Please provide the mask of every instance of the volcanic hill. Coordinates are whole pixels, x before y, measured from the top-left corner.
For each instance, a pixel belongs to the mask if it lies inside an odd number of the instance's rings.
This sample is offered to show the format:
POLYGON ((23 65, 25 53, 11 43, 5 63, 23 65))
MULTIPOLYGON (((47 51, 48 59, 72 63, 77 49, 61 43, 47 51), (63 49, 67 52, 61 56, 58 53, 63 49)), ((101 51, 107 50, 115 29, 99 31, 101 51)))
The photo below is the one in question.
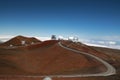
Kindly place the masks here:
MULTIPOLYGON (((44 41, 42 42, 34 38, 29 38, 21 36, 16 36, 18 37, 12 38, 12 39, 2 44, 2 45, 4 44, 4 46, 8 46, 11 44, 15 45, 16 46, 22 46, 21 43, 22 40, 25 40, 28 45, 29 46, 23 46, 22 48, 18 47, 16 47, 12 49, 10 47, 10 49, 2 47, 0 49, 0 75, 4 75, 4 79, 5 77, 5 75, 14 75, 33 76, 41 76, 46 75, 44 76, 51 75, 70 75, 83 74, 81 75, 88 74, 93 74, 105 72, 107 70, 104 64, 91 57, 83 54, 79 54, 75 52, 68 50, 60 46, 58 43, 59 42, 64 46, 70 48, 91 54, 96 56, 106 61, 114 66, 119 70, 120 65, 117 62, 120 58, 117 57, 113 55, 112 56, 105 52, 102 52, 103 49, 100 48, 96 49, 96 47, 91 47, 83 44, 79 42, 76 43, 71 41, 65 40, 60 41, 56 40, 50 40, 44 41), (38 44, 35 44, 31 45, 31 42, 34 42, 38 44)), ((56 78, 52 80, 89 80, 88 78, 83 79, 81 78, 70 78, 66 79, 62 78, 63 79, 56 78)), ((102 77, 102 80, 109 80, 109 79, 105 77, 102 77)), ((93 77, 91 80, 98 80, 97 77, 93 77)), ((23 78, 18 79, 21 80, 25 78, 23 78)), ((10 80, 13 78, 11 76, 10 80)), ((30 79, 26 79, 24 80, 28 80, 30 79)), ((31 79, 29 80, 33 80, 35 79, 31 79)), ((120 52, 120 50, 117 51, 120 52)), ((17 79, 16 76, 15 79, 17 79)), ((41 77, 40 80, 42 80, 41 77)), ((119 71, 118 74, 119 76, 119 71)), ((107 50, 106 48, 105 50, 107 50)), ((112 49, 111 51, 113 51, 112 49)))
POLYGON ((33 37, 28 38, 30 37, 19 36, 21 35, 17 36, 2 44, 0 44, 0 46, 11 46, 9 45, 13 46, 17 46, 30 45, 32 44, 41 42, 41 41, 33 37))

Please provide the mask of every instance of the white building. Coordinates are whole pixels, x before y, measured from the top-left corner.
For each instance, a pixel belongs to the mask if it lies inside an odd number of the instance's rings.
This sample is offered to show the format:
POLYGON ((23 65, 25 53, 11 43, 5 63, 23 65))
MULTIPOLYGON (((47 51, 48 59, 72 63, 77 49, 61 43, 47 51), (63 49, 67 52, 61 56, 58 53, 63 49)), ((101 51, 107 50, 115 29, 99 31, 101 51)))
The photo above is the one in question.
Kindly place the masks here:
POLYGON ((20 42, 22 43, 20 44, 25 45, 26 42, 24 40, 20 42))
POLYGON ((79 40, 79 38, 75 36, 73 37, 68 37, 68 40, 75 42, 78 42, 79 40))
POLYGON ((8 46, 13 47, 13 45, 11 44, 8 46))
POLYGON ((63 40, 65 38, 62 36, 58 36, 58 40, 63 40))

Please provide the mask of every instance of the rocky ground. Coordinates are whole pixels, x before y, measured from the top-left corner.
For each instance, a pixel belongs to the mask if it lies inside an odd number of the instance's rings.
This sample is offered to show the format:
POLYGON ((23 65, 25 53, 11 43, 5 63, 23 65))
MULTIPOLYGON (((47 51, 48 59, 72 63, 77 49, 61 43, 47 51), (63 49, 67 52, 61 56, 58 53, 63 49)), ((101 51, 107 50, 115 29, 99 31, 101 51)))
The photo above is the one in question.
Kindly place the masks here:
MULTIPOLYGON (((91 57, 80 54, 76 54, 75 52, 69 51, 59 46, 58 43, 60 41, 54 40, 50 40, 42 42, 34 38, 28 38, 20 36, 18 36, 5 43, 1 45, 0 46, 0 80, 43 80, 44 77, 25 77, 26 76, 31 75, 29 76, 35 75, 33 76, 50 75, 56 75, 63 74, 61 75, 78 74, 91 74, 96 73, 103 72, 106 70, 105 66, 101 63, 92 58, 91 57), (28 45, 21 45, 21 40, 25 40, 27 44, 28 45), (17 77, 14 75, 23 75, 24 77, 17 77), (7 75, 13 75, 12 77, 8 77, 7 75), (10 44, 14 44, 14 46, 10 46, 10 44), (33 43, 34 41, 34 45, 33 43)), ((85 45, 79 42, 75 43, 70 41, 61 41, 62 44, 67 47, 85 52, 87 52, 93 55, 97 56, 102 59, 106 61, 115 67, 118 73, 112 76, 86 77, 73 77, 69 78, 53 77, 52 80, 120 80, 120 50, 104 48, 97 47, 93 47, 85 45)))

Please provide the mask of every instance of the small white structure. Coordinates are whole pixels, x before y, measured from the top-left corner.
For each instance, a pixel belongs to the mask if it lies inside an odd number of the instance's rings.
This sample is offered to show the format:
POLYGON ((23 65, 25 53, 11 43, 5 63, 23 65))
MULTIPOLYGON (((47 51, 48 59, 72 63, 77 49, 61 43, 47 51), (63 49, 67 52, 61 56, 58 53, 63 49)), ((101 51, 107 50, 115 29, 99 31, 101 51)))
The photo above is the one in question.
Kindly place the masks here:
POLYGON ((80 39, 76 36, 75 35, 73 41, 76 42, 80 41, 78 40, 80 39))
POLYGON ((68 39, 69 41, 78 42, 79 38, 75 36, 73 37, 68 37, 68 39))
POLYGON ((13 45, 11 44, 8 46, 13 47, 13 45))
POLYGON ((62 36, 58 36, 58 40, 63 40, 65 38, 62 36))
POLYGON ((70 41, 73 41, 74 37, 68 37, 69 42, 70 41))
POLYGON ((43 80, 52 80, 52 78, 47 76, 48 77, 43 78, 43 80))
POLYGON ((25 45, 26 42, 25 41, 21 41, 21 44, 24 45, 25 45))

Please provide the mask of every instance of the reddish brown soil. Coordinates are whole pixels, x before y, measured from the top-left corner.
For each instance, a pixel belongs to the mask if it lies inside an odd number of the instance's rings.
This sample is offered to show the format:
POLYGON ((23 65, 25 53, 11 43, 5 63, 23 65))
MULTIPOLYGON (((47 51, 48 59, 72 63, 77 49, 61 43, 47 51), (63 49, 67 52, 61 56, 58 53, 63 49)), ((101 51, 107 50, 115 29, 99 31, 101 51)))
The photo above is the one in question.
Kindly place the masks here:
POLYGON ((6 42, 2 44, 0 44, 0 46, 11 46, 9 45, 18 46, 23 46, 21 43, 21 41, 25 41, 26 46, 27 45, 31 45, 33 43, 40 43, 41 41, 33 37, 28 38, 30 37, 19 36, 17 36, 13 38, 6 42))
POLYGON ((75 43, 70 41, 62 41, 62 44, 65 46, 78 50, 92 54, 101 58, 107 61, 110 61, 111 63, 112 59, 109 55, 105 54, 101 51, 99 51, 95 49, 90 46, 88 46, 82 43, 78 42, 75 43))
MULTIPOLYGON (((14 49, 0 48, 0 75, 3 75, 4 75, 4 77, 2 76, 0 76, 0 79, 3 80, 24 80, 22 79, 29 80, 41 80, 44 78, 38 78, 32 77, 34 78, 20 77, 5 77, 6 74, 7 75, 45 75, 64 74, 81 74, 96 73, 105 71, 106 69, 103 64, 88 56, 87 56, 70 51, 63 48, 58 45, 58 41, 54 40, 48 40, 50 41, 46 41, 31 45, 13 48, 14 49)), ((77 78, 53 78, 53 80, 115 80, 113 79, 118 80, 120 79, 119 77, 119 62, 117 65, 116 60, 117 62, 120 58, 115 56, 116 55, 112 54, 113 57, 114 55, 115 61, 111 55, 107 54, 104 52, 101 51, 104 50, 100 48, 90 47, 80 43, 75 43, 67 41, 62 41, 62 44, 68 47, 86 52, 90 52, 90 53, 95 55, 108 61, 108 62, 113 61, 110 63, 115 63, 114 67, 115 66, 117 68, 118 72, 115 76, 101 77, 95 77, 77 78)), ((110 50, 106 49, 105 50, 109 51, 110 50)), ((118 52, 120 52, 119 49, 118 52)), ((113 49, 112 51, 114 52, 113 49)))
MULTIPOLYGON (((1 66, 4 66, 0 68, 1 69, 0 73, 9 74, 22 74, 20 71, 24 72, 23 74, 38 74, 42 75, 56 74, 71 74, 88 73, 95 73, 104 71, 105 69, 103 65, 95 60, 87 56, 75 53, 71 51, 69 51, 65 49, 60 47, 57 42, 59 41, 51 40, 50 41, 46 41, 39 44, 28 46, 26 47, 29 49, 18 52, 19 51, 14 52, 10 51, 8 52, 12 54, 8 54, 10 55, 5 54, 1 55, 0 58, 2 62, 0 63, 4 64, 2 63, 6 64, 1 66), (12 70, 17 70, 18 68, 18 73, 17 71, 13 71, 12 70), (11 73, 8 71, 12 71, 11 73), (9 67, 10 66, 12 67, 9 67), (17 68, 14 68, 15 67, 17 68)), ((3 50, 3 52, 1 54, 5 52, 3 50)))

